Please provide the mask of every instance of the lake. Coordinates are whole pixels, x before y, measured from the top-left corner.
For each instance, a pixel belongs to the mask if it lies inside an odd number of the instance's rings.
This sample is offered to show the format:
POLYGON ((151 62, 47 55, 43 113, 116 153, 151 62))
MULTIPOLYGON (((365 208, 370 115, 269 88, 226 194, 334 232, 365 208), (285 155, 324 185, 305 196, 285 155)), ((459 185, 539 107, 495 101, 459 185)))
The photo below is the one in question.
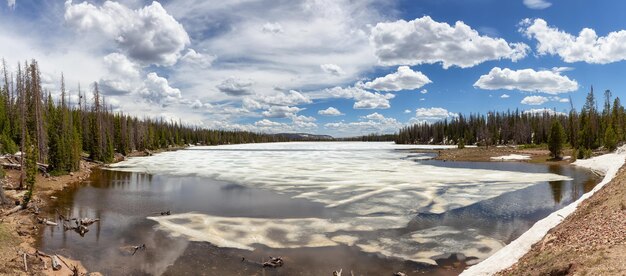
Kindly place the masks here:
MULTIPOLYGON (((446 162, 431 160, 428 153, 415 153, 412 149, 442 149, 446 146, 395 145, 391 143, 333 142, 296 142, 198 147, 128 160, 94 172, 88 181, 59 193, 54 207, 67 216, 101 218, 84 237, 60 227, 47 227, 41 230, 39 245, 45 252, 55 252, 79 259, 90 269, 113 275, 332 275, 333 270, 353 271, 355 275, 387 275, 397 271, 423 275, 457 275, 465 267, 484 259, 520 235, 535 222, 576 199, 593 188, 599 179, 588 171, 569 166, 505 162, 446 162), (286 265, 277 269, 263 269, 260 264, 269 256, 283 256, 286 265), (146 244, 146 249, 133 255, 128 246, 146 244), (172 215, 160 217, 159 212, 171 210, 172 215)), ((51 210, 48 217, 56 216, 51 210)))

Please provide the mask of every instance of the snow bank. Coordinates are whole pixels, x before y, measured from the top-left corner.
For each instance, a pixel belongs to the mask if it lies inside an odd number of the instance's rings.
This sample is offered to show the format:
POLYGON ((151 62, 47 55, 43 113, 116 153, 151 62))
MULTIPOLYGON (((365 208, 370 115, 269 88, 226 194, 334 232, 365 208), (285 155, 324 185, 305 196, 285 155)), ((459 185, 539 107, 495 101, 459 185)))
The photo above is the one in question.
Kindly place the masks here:
POLYGON ((525 160, 529 160, 531 159, 530 156, 526 155, 510 154, 510 155, 494 157, 491 157, 491 160, 504 161, 510 161, 525 160))
POLYGON ((554 212, 547 217, 537 222, 527 231, 518 238, 482 262, 465 270, 461 275, 492 275, 515 264, 518 260, 530 250, 532 245, 540 241, 546 235, 548 231, 556 226, 566 217, 573 213, 581 202, 591 196, 614 178, 618 171, 625 162, 626 156, 626 146, 619 149, 614 153, 604 155, 585 160, 577 160, 574 165, 586 168, 605 175, 602 181, 590 191, 574 202, 563 208, 554 212))

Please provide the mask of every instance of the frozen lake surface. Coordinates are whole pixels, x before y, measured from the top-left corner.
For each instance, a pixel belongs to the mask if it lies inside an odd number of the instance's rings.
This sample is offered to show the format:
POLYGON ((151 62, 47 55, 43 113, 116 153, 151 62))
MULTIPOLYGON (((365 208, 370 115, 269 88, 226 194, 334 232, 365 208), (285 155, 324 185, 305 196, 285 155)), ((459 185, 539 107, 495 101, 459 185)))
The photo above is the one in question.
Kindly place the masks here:
POLYGON ((270 254, 287 255, 292 258, 280 274, 328 271, 341 268, 380 274, 389 269, 437 273, 448 263, 470 264, 486 258, 530 227, 534 222, 575 199, 595 184, 598 180, 587 171, 568 166, 553 166, 518 163, 490 163, 444 162, 428 160, 429 154, 409 151, 418 148, 443 149, 447 147, 352 142, 300 142, 286 143, 230 145, 211 147, 194 147, 181 151, 161 153, 151 157, 135 158, 111 166, 110 171, 100 171, 86 187, 78 187, 63 197, 59 204, 75 215, 102 217, 99 227, 111 228, 104 236, 98 229, 96 244, 87 236, 82 238, 54 232, 42 238, 42 245, 53 250, 69 250, 72 255, 82 250, 69 248, 102 246, 100 238, 121 246, 123 242, 145 243, 157 248, 162 244, 171 244, 166 257, 168 265, 160 268, 148 259, 135 258, 139 265, 109 270, 102 262, 123 258, 113 245, 101 258, 85 261, 101 270, 124 273, 173 274, 190 269, 206 270, 208 261, 189 252, 218 252, 225 261, 210 270, 217 274, 258 270, 254 263, 237 264, 229 259, 253 259, 270 254), (154 216, 154 212, 172 209, 172 216, 154 216), (311 258, 328 259, 322 267, 311 262, 311 258), (128 224, 147 235, 136 235, 128 224), (202 267, 192 265, 199 260, 205 260, 202 267))

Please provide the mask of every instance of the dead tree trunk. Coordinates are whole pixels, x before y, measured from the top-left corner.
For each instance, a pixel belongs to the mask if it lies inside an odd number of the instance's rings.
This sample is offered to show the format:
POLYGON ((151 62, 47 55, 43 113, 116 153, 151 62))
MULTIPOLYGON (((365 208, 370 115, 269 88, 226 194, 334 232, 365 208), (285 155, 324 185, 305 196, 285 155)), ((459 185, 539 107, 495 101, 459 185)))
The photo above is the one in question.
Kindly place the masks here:
POLYGON ((0 205, 3 205, 7 203, 8 202, 4 193, 4 187, 3 189, 4 181, 2 180, 0 180, 0 205))

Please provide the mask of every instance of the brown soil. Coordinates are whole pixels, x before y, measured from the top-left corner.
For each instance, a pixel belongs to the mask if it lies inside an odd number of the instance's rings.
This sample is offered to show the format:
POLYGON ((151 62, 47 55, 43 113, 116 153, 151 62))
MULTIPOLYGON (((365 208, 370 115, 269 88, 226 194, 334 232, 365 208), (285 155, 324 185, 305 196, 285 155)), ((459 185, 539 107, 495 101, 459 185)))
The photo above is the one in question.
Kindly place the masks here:
MULTIPOLYGON (((452 149, 433 151, 427 151, 430 152, 434 152, 438 154, 435 160, 454 161, 490 162, 511 162, 509 161, 492 160, 491 157, 496 157, 509 155, 511 154, 526 155, 530 156, 531 160, 515 160, 515 162, 545 163, 558 164, 568 164, 574 161, 573 159, 562 160, 558 161, 552 160, 549 150, 540 148, 524 149, 520 149, 513 147, 491 147, 487 148, 483 147, 478 147, 474 148, 452 149)), ((571 156, 572 150, 566 150, 563 155, 566 156, 571 156)))
POLYGON ((524 256, 518 263, 506 270, 502 271, 497 275, 626 275, 626 166, 621 168, 617 175, 612 181, 591 197, 583 202, 574 213, 553 229, 524 256))
MULTIPOLYGON (((52 271, 50 258, 36 256, 36 250, 34 243, 40 227, 47 227, 36 222, 35 206, 41 210, 45 209, 54 198, 50 196, 55 192, 61 190, 73 183, 81 181, 88 177, 92 169, 97 164, 86 162, 81 162, 81 170, 70 175, 46 178, 40 175, 37 178, 35 192, 28 209, 19 211, 10 215, 3 214, 15 205, 0 206, 0 265, 0 275, 72 275, 71 268, 76 267, 82 276, 88 272, 80 262, 60 256, 62 269, 56 271, 52 271), (27 273, 24 264, 24 253, 26 253, 27 273)), ((3 182, 5 187, 18 187, 19 171, 7 171, 7 175, 3 182)), ((5 190, 6 195, 11 201, 20 200, 26 191, 5 190)))

